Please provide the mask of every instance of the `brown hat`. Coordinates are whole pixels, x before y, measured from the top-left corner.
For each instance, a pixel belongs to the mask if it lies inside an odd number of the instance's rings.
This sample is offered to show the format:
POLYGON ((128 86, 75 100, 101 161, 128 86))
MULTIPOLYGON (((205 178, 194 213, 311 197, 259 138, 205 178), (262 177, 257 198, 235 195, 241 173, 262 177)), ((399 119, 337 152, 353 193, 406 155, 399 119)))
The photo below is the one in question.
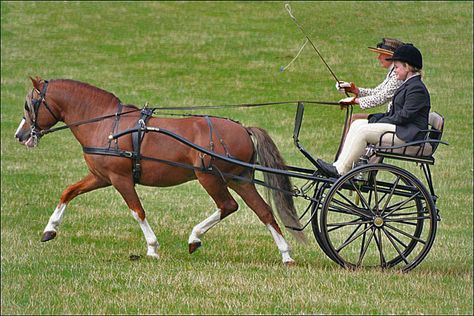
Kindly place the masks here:
POLYGON ((368 47, 369 50, 378 53, 382 53, 390 55, 394 55, 393 54, 397 48, 405 44, 401 41, 396 39, 388 38, 383 38, 381 42, 377 44, 377 47, 368 47))

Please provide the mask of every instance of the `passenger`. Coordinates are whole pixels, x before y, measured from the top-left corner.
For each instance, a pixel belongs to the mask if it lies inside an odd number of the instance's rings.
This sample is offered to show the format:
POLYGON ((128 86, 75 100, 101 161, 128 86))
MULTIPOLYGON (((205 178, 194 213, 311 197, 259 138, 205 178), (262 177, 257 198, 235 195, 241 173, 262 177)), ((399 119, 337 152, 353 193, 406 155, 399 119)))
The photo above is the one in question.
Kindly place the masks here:
MULTIPOLYGON (((391 57, 397 48, 404 44, 403 42, 397 39, 387 38, 383 38, 382 42, 378 43, 376 47, 368 47, 369 50, 378 53, 377 58, 383 68, 388 69, 388 72, 383 82, 374 88, 359 88, 352 82, 336 82, 336 89, 342 93, 352 93, 356 96, 343 99, 340 101, 343 105, 356 104, 363 110, 380 106, 388 102, 387 112, 390 111, 391 105, 391 100, 396 90, 401 86, 402 82, 396 78, 395 72, 393 70, 393 62, 386 59, 391 57)), ((338 155, 340 151, 348 130, 353 121, 357 119, 366 119, 369 115, 366 113, 357 113, 352 115, 345 128, 346 134, 343 135, 338 151, 338 155)))
POLYGON ((378 143, 381 135, 386 132, 395 132, 394 145, 400 145, 406 142, 417 140, 424 136, 418 132, 428 128, 428 120, 430 109, 430 98, 429 93, 421 79, 422 55, 416 47, 410 44, 406 44, 399 47, 388 60, 393 61, 396 78, 403 83, 396 91, 392 99, 392 104, 388 112, 368 115, 368 119, 359 119, 353 122, 348 132, 340 154, 334 163, 330 164, 320 159, 317 160, 319 170, 328 177, 337 177, 346 173, 351 170, 354 162, 358 161, 359 157, 364 154, 367 144, 374 144, 378 143))

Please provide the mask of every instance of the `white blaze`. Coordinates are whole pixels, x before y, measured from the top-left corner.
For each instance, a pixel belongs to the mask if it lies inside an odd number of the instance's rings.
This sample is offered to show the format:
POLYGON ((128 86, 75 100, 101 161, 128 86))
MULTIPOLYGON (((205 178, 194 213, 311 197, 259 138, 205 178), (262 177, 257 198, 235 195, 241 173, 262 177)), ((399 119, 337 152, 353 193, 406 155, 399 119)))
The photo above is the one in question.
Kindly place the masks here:
POLYGON ((24 125, 26 121, 26 120, 27 119, 23 118, 20 123, 15 133, 15 137, 17 137, 17 134, 20 132, 24 125))

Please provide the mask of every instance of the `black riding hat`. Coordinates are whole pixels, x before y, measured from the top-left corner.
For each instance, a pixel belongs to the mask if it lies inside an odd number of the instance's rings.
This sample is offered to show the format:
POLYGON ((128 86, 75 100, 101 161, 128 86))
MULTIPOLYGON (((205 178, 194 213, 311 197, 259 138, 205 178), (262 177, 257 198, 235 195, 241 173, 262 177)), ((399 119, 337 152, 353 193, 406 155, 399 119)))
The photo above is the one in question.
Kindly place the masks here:
POLYGON ((411 44, 407 44, 399 47, 394 53, 392 57, 388 58, 387 59, 387 60, 398 61, 402 61, 407 63, 419 69, 422 69, 422 57, 421 53, 416 47, 411 44))

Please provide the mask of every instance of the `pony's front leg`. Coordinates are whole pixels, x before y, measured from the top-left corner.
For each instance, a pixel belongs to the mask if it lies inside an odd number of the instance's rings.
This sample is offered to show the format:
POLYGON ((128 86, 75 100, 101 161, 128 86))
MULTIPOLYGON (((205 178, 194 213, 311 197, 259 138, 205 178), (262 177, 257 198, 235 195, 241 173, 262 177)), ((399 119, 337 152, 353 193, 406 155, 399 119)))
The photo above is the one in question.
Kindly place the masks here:
POLYGON ((189 251, 190 254, 197 250, 202 244, 200 237, 205 234, 208 230, 220 222, 221 218, 221 210, 217 208, 217 211, 200 223, 193 228, 191 233, 188 239, 189 251))
POLYGON ((159 258, 157 251, 160 246, 155 234, 145 217, 145 213, 135 189, 133 185, 133 180, 126 178, 127 179, 121 178, 113 181, 113 185, 120 193, 127 204, 131 212, 133 217, 137 220, 143 233, 147 243, 147 256, 159 258))
POLYGON ((106 182, 98 178, 94 174, 90 174, 78 182, 70 186, 64 190, 60 198, 59 203, 51 216, 43 232, 43 235, 41 241, 44 242, 54 239, 56 237, 57 231, 64 215, 65 210, 69 202, 77 196, 84 193, 103 187, 110 185, 106 182))

